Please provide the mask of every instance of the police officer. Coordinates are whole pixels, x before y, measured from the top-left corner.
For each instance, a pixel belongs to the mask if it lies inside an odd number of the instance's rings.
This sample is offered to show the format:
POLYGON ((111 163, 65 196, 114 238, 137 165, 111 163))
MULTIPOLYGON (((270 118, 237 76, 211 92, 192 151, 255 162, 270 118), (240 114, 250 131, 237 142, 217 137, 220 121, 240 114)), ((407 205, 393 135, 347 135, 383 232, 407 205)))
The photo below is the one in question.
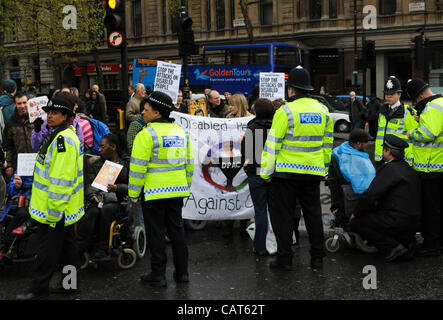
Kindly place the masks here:
POLYGON ((386 103, 381 107, 378 123, 378 130, 375 145, 375 159, 377 167, 383 163, 383 147, 384 139, 387 133, 392 134, 402 139, 408 143, 408 146, 405 150, 405 161, 412 166, 413 157, 412 152, 412 144, 407 135, 407 131, 413 130, 418 125, 413 116, 414 110, 409 106, 404 104, 400 100, 402 92, 400 81, 395 76, 390 76, 386 81, 384 86, 385 100, 386 103))
POLYGON ((439 256, 443 247, 443 199, 441 191, 443 188, 443 97, 439 95, 434 95, 428 84, 421 79, 416 78, 409 81, 407 85, 407 91, 413 102, 417 111, 418 127, 407 133, 413 144, 413 150, 414 160, 413 167, 418 172, 421 179, 422 187, 423 212, 422 223, 422 235, 424 239, 423 247, 420 253, 424 256, 439 256))
MULTIPOLYGON (((80 262, 75 240, 74 225, 84 214, 83 167, 83 156, 80 146, 80 142, 73 127, 69 123, 74 114, 74 105, 68 101, 61 98, 53 98, 43 109, 47 114, 47 120, 48 126, 54 129, 52 133, 46 136, 38 152, 34 172, 32 190, 32 195, 29 207, 30 217, 38 222, 38 248, 33 280, 30 289, 23 294, 17 296, 18 299, 33 299, 48 293, 50 278, 57 267, 73 266, 78 269, 80 262)), ((56 292, 70 291, 62 288, 54 288, 56 292)), ((77 289, 76 284, 72 282, 71 289, 77 289)))
POLYGON ((146 225, 148 245, 151 255, 151 273, 140 276, 142 281, 156 287, 166 287, 166 281, 165 274, 167 261, 164 235, 165 229, 172 243, 175 270, 173 276, 176 283, 188 282, 188 250, 185 242, 182 216, 183 198, 189 196, 193 172, 193 154, 190 136, 179 125, 173 124, 169 116, 174 109, 171 98, 162 92, 154 91, 149 96, 142 99, 141 104, 143 119, 147 124, 137 135, 134 141, 130 162, 128 193, 132 203, 136 203, 142 189, 144 188, 144 200, 142 204, 144 219, 146 225))
POLYGON ((262 163, 260 176, 271 183, 269 194, 269 212, 278 247, 277 258, 269 266, 290 271, 292 264, 292 235, 296 218, 294 209, 298 198, 301 205, 311 245, 311 268, 321 268, 324 254, 323 231, 320 198, 320 181, 324 178, 329 166, 333 142, 333 122, 326 107, 314 99, 310 98, 308 94, 313 88, 310 83, 310 73, 305 69, 299 66, 291 70, 288 81, 288 101, 276 111, 266 142, 262 155, 262 163))
POLYGON ((420 183, 418 175, 404 160, 404 150, 408 148, 408 143, 395 135, 387 134, 384 139, 383 156, 386 162, 377 169, 376 175, 368 189, 360 200, 351 218, 350 229, 373 244, 385 258, 385 262, 391 262, 406 254, 409 259, 413 257, 415 246, 415 232, 418 231, 421 207, 420 202, 420 183))

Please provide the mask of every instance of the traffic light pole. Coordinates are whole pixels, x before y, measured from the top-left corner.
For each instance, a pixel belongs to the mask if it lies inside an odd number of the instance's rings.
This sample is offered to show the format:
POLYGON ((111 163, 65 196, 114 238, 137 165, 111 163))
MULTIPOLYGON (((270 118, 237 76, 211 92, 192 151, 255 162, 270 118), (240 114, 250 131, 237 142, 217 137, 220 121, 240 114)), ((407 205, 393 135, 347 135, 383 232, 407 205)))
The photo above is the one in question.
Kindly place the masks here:
POLYGON ((122 91, 122 95, 123 103, 122 107, 124 110, 128 101, 128 71, 127 54, 127 50, 126 27, 126 23, 124 17, 125 17, 126 9, 126 1, 122 0, 122 4, 121 5, 123 6, 122 13, 123 11, 122 31, 123 41, 121 47, 121 75, 122 91))

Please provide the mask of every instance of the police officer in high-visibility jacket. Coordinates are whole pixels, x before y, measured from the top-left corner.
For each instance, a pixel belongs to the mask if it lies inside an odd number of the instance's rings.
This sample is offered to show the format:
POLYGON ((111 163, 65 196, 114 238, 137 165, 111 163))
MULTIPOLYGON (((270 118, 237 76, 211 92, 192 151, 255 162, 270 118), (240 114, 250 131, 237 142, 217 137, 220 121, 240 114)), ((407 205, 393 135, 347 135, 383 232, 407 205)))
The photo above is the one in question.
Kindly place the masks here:
POLYGON ((155 90, 147 98, 143 98, 141 102, 142 116, 147 125, 138 133, 134 141, 130 162, 128 193, 132 203, 136 203, 143 188, 143 199, 142 208, 147 231, 147 237, 151 258, 151 273, 140 276, 142 281, 156 287, 166 287, 166 281, 165 273, 167 259, 165 249, 165 230, 172 243, 175 270, 173 274, 174 279, 177 283, 188 282, 188 251, 184 236, 184 227, 182 216, 183 198, 189 196, 194 166, 192 146, 189 133, 177 124, 173 124, 173 119, 169 118, 170 112, 174 110, 171 98, 164 93, 155 90))
POLYGON ((414 118, 415 111, 409 106, 400 101, 402 91, 400 82, 396 77, 392 76, 386 80, 384 89, 386 105, 385 103, 380 111, 378 123, 378 130, 375 145, 375 159, 377 167, 384 163, 383 154, 383 146, 386 134, 391 134, 396 136, 408 143, 409 147, 405 149, 405 161, 412 166, 413 157, 412 144, 407 136, 407 132, 415 129, 418 125, 414 118))
MULTIPOLYGON (((45 294, 50 290, 49 283, 53 272, 59 267, 72 266, 78 269, 80 265, 80 259, 75 241, 74 224, 84 215, 83 158, 79 140, 74 129, 69 123, 74 114, 74 105, 65 99, 59 98, 53 98, 43 109, 47 114, 47 123, 49 127, 53 128, 53 132, 45 137, 38 151, 34 172, 32 190, 32 196, 30 201, 29 210, 31 217, 38 222, 38 229, 37 236, 38 240, 37 259, 35 264, 34 277, 30 289, 23 294, 17 296, 18 299, 33 299, 45 294)), ((60 281, 59 287, 51 288, 56 292, 66 292, 77 289, 77 283, 71 283, 68 288, 62 288, 60 281)))
POLYGON ((423 256, 439 256, 443 247, 443 199, 442 195, 443 185, 443 97, 440 95, 434 95, 428 84, 421 79, 416 78, 409 81, 407 85, 407 91, 413 102, 417 111, 416 119, 418 120, 418 127, 407 133, 413 144, 413 157, 414 155, 413 167, 419 174, 421 180, 422 194, 422 235, 424 239, 422 248, 419 253, 423 256))
POLYGON ((288 101, 276 111, 268 137, 262 155, 262 162, 260 176, 271 183, 269 198, 269 209, 271 222, 278 246, 277 258, 270 264, 272 268, 290 270, 292 265, 292 237, 294 228, 296 200, 300 201, 311 245, 311 268, 321 268, 324 254, 324 241, 320 197, 320 181, 325 178, 330 163, 333 141, 333 121, 327 108, 315 99, 310 98, 308 92, 314 89, 310 83, 310 73, 305 69, 299 66, 291 70, 288 80, 288 101))

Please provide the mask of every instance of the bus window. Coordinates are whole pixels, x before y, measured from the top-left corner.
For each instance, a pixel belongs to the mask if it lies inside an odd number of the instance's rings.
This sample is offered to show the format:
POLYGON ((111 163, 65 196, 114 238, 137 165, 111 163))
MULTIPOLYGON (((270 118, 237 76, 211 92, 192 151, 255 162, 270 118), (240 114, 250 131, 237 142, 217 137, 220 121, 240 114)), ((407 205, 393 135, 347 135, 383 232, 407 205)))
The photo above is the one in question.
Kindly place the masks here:
POLYGON ((297 48, 282 46, 275 46, 274 49, 274 64, 279 65, 283 65, 296 66, 301 64, 301 62, 298 49, 297 48))

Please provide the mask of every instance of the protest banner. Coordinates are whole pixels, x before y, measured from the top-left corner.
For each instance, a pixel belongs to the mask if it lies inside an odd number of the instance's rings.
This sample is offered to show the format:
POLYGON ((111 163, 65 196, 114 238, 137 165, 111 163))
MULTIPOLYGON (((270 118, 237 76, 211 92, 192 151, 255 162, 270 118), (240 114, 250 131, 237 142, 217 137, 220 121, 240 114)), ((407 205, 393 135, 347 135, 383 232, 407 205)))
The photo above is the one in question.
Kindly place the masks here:
POLYGON ((103 191, 108 192, 106 187, 110 184, 114 184, 117 178, 123 167, 122 165, 106 160, 99 172, 94 180, 92 184, 92 186, 103 191))
POLYGON ((270 72, 266 73, 261 72, 260 74, 259 97, 268 99, 272 101, 278 99, 285 99, 285 84, 284 73, 274 73, 270 72))
POLYGON ((230 119, 208 118, 198 117, 172 111, 171 117, 175 119, 175 123, 183 127, 185 131, 189 132, 192 140, 194 156, 194 171, 190 197, 185 198, 182 214, 184 219, 199 220, 227 220, 248 219, 254 216, 253 205, 247 182, 247 177, 240 162, 240 138, 244 133, 248 123, 253 117, 247 117, 230 119))
POLYGON ((17 175, 21 177, 26 176, 33 176, 37 153, 19 153, 17 159, 17 175))
POLYGON ((206 100, 205 98, 201 98, 196 100, 191 100, 188 102, 189 110, 189 114, 191 115, 202 116, 207 117, 207 109, 206 100))
POLYGON ((176 104, 179 90, 181 69, 181 65, 170 63, 166 63, 158 60, 157 64, 157 68, 154 86, 154 91, 160 91, 165 93, 171 97, 174 104, 176 104))
POLYGON ((41 118, 46 121, 47 115, 45 111, 43 111, 42 107, 46 106, 48 102, 48 97, 46 96, 41 96, 39 97, 33 98, 29 100, 28 101, 27 106, 29 118, 30 123, 33 123, 37 118, 41 118))
POLYGON ((142 83, 149 92, 153 90, 156 75, 157 65, 157 60, 139 59, 135 58, 133 64, 133 84, 142 83))

